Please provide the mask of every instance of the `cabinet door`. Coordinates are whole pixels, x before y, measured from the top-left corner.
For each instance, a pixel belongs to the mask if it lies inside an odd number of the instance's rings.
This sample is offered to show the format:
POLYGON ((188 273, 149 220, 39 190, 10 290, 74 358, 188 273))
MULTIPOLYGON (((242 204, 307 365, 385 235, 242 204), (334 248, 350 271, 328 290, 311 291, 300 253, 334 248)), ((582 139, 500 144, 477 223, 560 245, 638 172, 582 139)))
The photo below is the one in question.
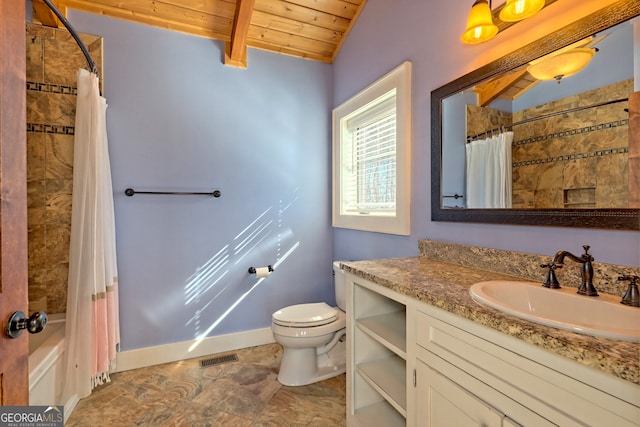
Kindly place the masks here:
POLYGON ((502 422, 502 414, 446 377, 435 371, 418 359, 416 365, 417 375, 416 394, 417 426, 422 427, 470 427, 474 426, 491 427, 500 427, 502 422))

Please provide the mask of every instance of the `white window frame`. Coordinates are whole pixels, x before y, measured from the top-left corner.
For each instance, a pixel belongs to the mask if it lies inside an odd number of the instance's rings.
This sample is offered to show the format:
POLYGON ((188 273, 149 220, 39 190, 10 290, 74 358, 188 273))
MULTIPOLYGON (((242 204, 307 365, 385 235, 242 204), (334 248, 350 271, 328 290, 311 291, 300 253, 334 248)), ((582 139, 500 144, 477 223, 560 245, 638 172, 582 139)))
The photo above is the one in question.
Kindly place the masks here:
POLYGON ((332 118, 333 138, 333 181, 332 196, 333 200, 332 223, 334 227, 400 235, 410 235, 410 226, 411 128, 411 64, 408 60, 356 95, 333 110, 332 118), (378 104, 367 106, 382 97, 395 89, 396 117, 396 199, 395 214, 383 215, 374 215, 351 213, 346 213, 342 203, 343 181, 343 160, 341 156, 343 143, 349 135, 347 124, 348 120, 367 111, 375 109, 378 104))

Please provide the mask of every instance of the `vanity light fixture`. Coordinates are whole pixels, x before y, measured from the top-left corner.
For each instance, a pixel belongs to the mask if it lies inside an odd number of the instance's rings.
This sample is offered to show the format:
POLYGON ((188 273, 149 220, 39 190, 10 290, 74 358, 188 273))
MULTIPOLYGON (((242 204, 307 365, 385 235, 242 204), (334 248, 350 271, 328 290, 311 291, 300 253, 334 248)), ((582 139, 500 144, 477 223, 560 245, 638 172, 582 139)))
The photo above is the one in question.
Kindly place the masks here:
MULTIPOLYGON (((464 43, 471 44, 475 44, 487 41, 494 37, 498 33, 499 29, 497 25, 493 22, 493 14, 491 4, 491 0, 476 0, 473 5, 469 14, 467 27, 461 38, 464 43)), ((500 20, 506 22, 514 22, 522 20, 532 16, 545 6, 545 0, 507 0, 506 3, 500 11, 499 16, 500 20)))
POLYGON ((556 80, 559 84, 561 79, 577 73, 586 67, 593 57, 597 49, 588 47, 576 47, 569 49, 564 49, 531 62, 527 70, 531 76, 539 80, 556 80))
POLYGON ((476 0, 469 14, 467 28, 461 38, 464 43, 473 44, 484 42, 494 37, 498 32, 498 28, 493 22, 491 7, 488 0, 476 0))
POLYGON ((507 22, 514 22, 522 20, 532 16, 543 8, 545 4, 545 0, 507 0, 506 4, 500 12, 499 15, 500 20, 507 22))

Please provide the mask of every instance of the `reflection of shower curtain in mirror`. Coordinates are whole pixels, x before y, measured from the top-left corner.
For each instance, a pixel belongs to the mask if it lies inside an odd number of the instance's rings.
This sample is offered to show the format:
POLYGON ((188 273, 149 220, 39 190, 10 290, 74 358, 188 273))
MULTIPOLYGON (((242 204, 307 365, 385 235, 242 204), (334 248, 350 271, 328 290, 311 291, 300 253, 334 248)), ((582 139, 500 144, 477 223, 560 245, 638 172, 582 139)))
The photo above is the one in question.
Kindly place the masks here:
POLYGON ((513 138, 513 132, 509 131, 481 140, 472 141, 466 145, 466 182, 467 208, 510 208, 512 204, 512 170, 511 149, 513 138))

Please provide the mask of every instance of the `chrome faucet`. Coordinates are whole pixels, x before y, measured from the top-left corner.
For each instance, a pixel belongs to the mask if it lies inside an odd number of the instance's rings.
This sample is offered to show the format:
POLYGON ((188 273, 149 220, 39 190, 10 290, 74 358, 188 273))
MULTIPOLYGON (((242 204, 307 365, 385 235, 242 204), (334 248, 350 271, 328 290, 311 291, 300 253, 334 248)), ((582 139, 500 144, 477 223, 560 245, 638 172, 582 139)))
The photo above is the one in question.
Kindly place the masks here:
MULTIPOLYGON (((591 296, 598 296, 598 292, 593 285, 593 269, 592 262, 594 259, 592 255, 588 253, 590 246, 586 245, 582 245, 585 251, 586 252, 579 257, 574 255, 567 251, 561 251, 557 252, 551 264, 553 266, 563 266, 565 257, 567 257, 577 263, 581 264, 580 270, 581 272, 581 283, 577 293, 582 295, 591 296)), ((549 267, 551 272, 554 271, 549 267)))

